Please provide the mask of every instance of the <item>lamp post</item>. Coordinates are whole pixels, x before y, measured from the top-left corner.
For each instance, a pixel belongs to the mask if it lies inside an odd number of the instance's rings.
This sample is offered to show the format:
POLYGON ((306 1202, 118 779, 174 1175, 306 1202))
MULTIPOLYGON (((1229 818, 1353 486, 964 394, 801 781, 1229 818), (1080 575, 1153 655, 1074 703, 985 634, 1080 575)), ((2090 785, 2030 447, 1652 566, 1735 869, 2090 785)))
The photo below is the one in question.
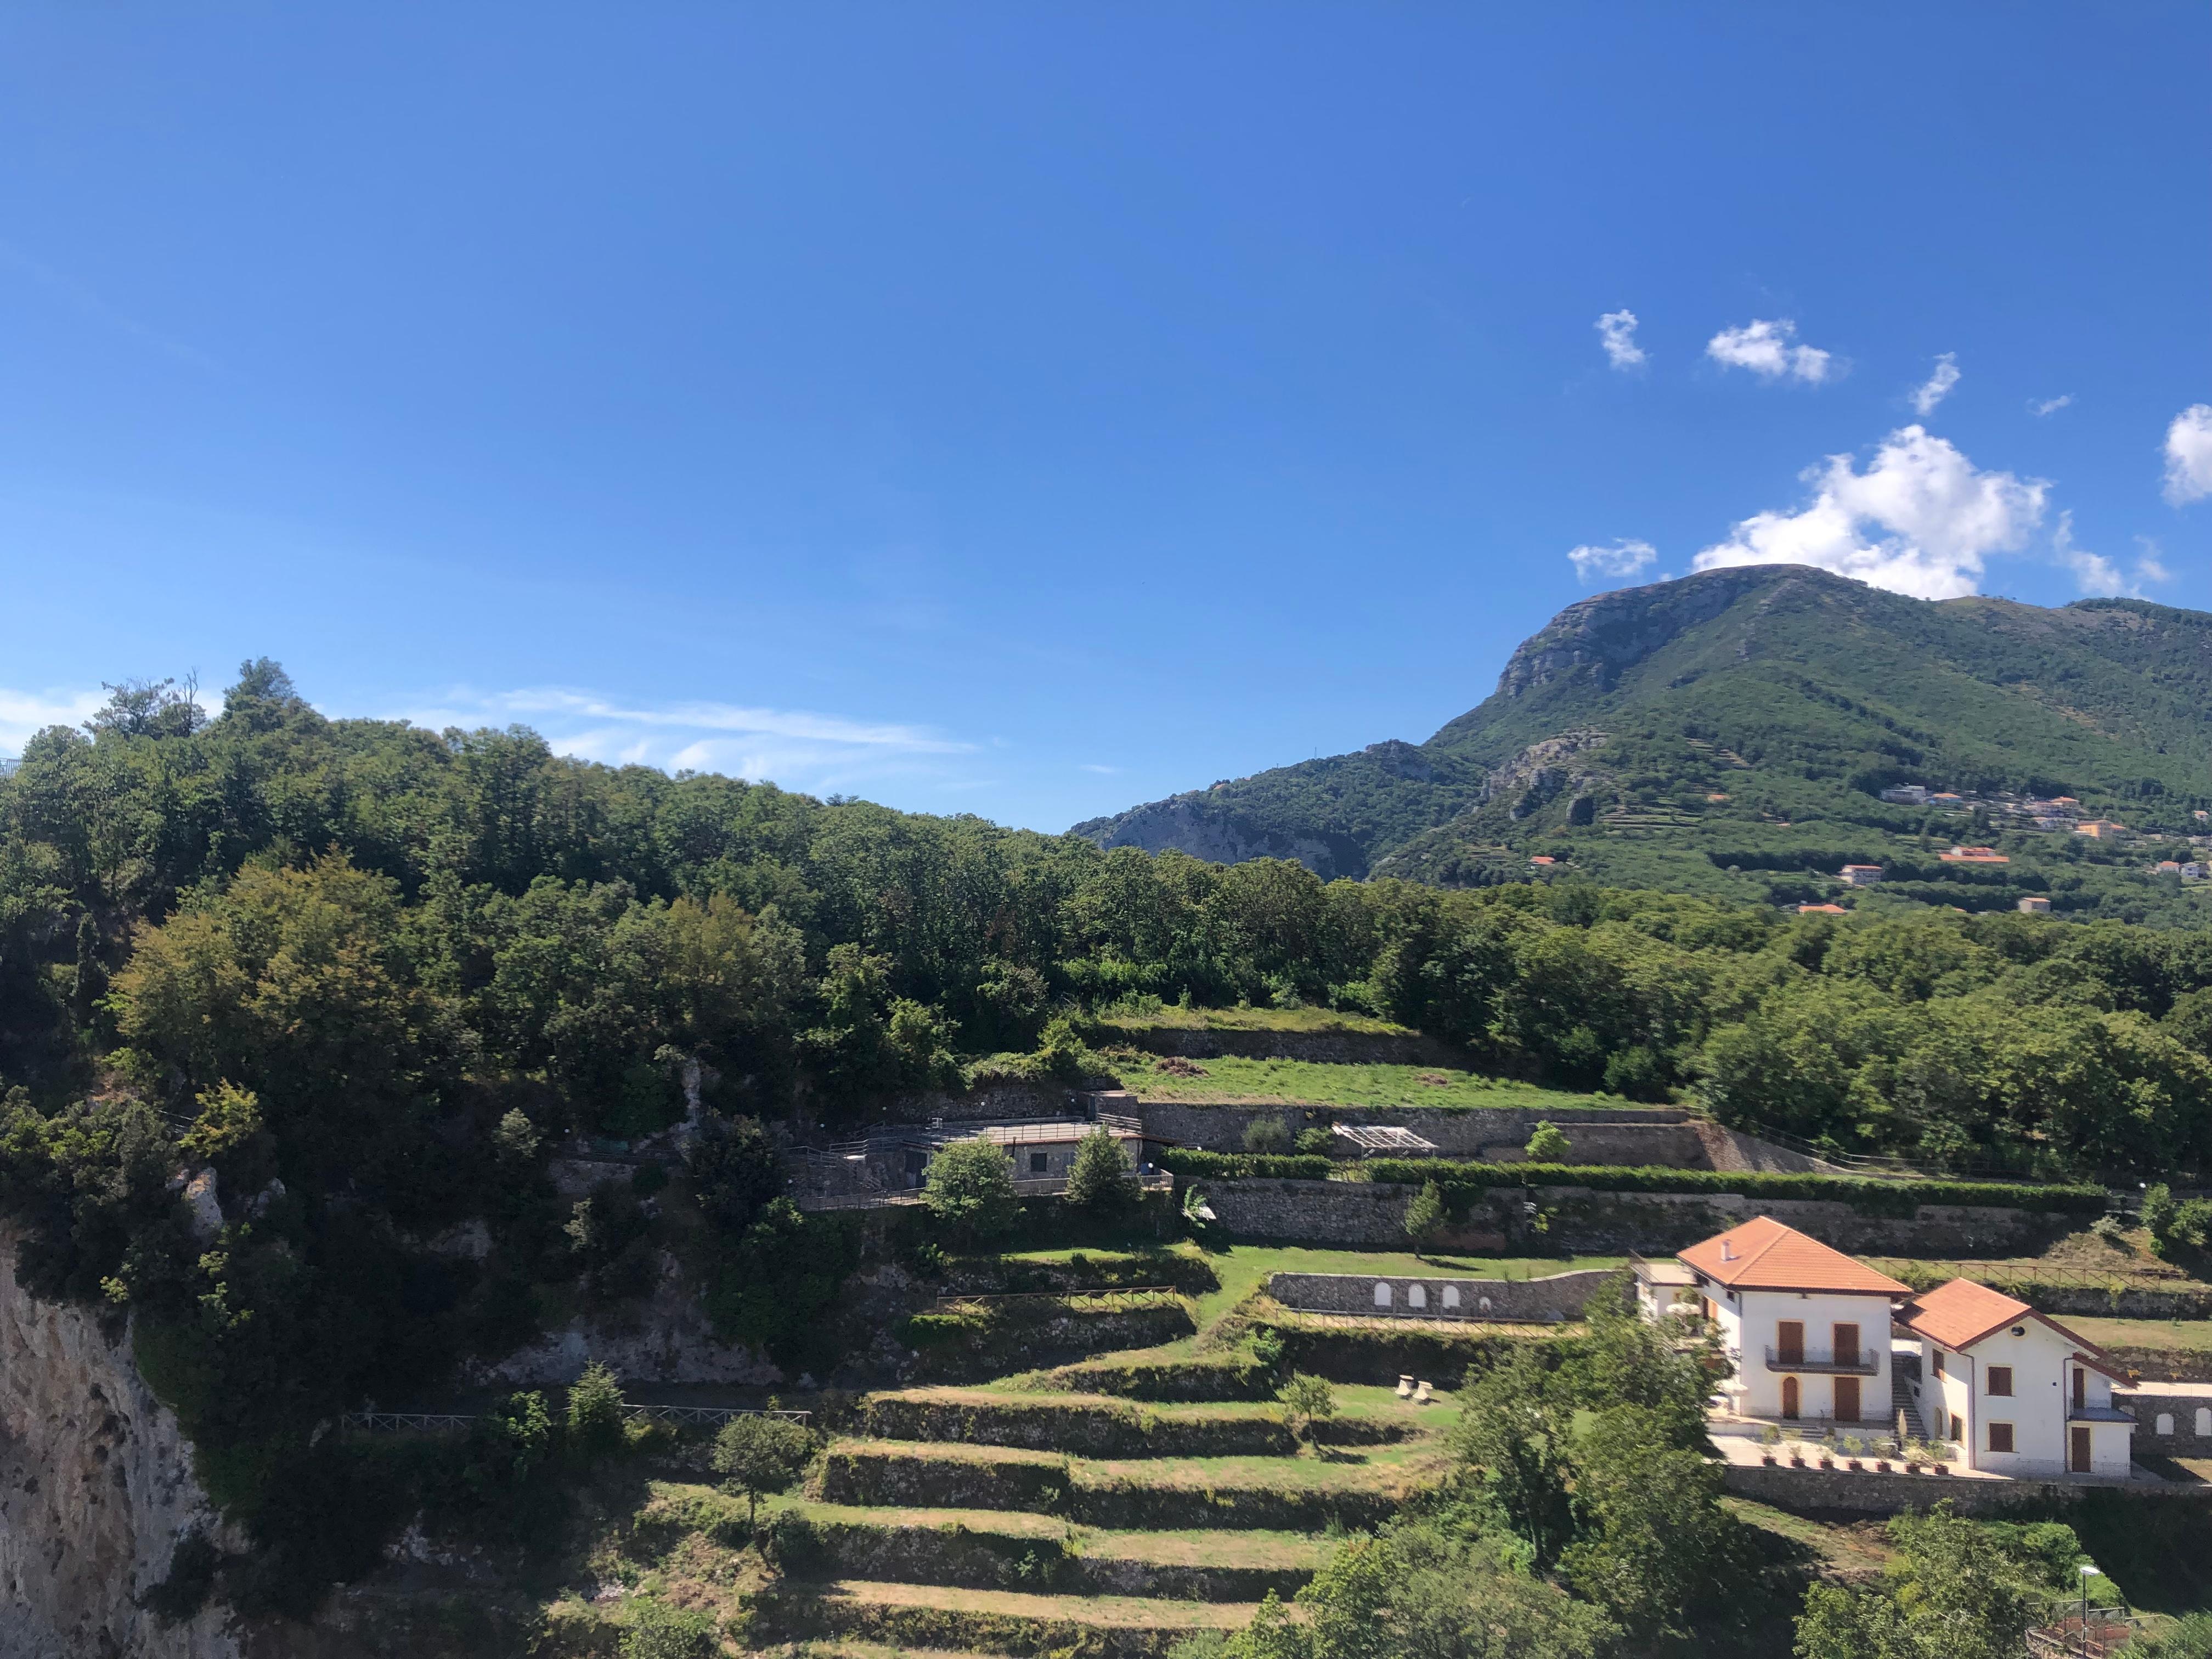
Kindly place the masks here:
POLYGON ((2081 1650, 2084 1659, 2088 1659, 2090 1650, 2087 1621, 2087 1579, 2092 1576, 2102 1576, 2100 1570, 2093 1565, 2085 1565, 2079 1568, 2081 1589, 2081 1650))

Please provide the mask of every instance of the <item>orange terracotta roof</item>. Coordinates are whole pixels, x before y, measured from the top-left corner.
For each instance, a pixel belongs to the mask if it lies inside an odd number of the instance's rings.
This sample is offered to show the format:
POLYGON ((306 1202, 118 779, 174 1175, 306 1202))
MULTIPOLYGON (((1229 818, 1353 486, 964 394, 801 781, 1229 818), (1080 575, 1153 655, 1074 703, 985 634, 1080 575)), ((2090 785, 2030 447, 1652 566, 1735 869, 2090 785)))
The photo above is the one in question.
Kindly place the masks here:
POLYGON ((2009 1326, 2031 1321, 2042 1324, 2075 1345, 2075 1358, 2118 1381, 2126 1382, 2126 1372, 2105 1351, 2055 1320, 2018 1300, 1975 1281, 1956 1278, 1934 1290, 1914 1297, 1902 1311, 1900 1322, 1911 1331, 1949 1349, 1963 1351, 2009 1326))
POLYGON ((1963 1350, 1996 1331, 2029 1317, 2034 1310, 2027 1304, 1974 1281, 1957 1278, 1936 1289, 1917 1296, 1903 1312, 1903 1322, 1916 1333, 1952 1350, 1963 1350))
POLYGON ((1765 1215, 1679 1252, 1678 1258, 1696 1271, 1727 1286, 1741 1290, 1810 1291, 1904 1296, 1911 1288, 1875 1271, 1861 1262, 1765 1215))
POLYGON ((1831 903, 1803 903, 1797 908, 1800 915, 1844 915, 1850 914, 1844 908, 1831 903))

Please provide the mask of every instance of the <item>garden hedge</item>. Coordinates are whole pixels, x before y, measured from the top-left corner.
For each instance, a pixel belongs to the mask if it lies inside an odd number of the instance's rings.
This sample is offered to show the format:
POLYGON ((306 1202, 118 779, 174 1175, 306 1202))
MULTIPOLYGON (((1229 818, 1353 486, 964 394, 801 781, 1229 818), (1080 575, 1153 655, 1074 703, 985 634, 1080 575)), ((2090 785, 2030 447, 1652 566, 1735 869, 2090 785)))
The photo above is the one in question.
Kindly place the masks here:
POLYGON ((1662 1194, 1729 1193, 1753 1199, 1822 1200, 1849 1203, 1864 1213, 1909 1216, 1924 1205, 1978 1206, 2061 1213, 2101 1214, 2109 1205, 2106 1189, 2094 1185, 2045 1185, 1911 1179, 1890 1180, 1850 1176, 1698 1170, 1659 1166, 1574 1165, 1377 1158, 1359 1166, 1372 1181, 1417 1186, 1434 1181, 1454 1204, 1464 1204, 1476 1189, 1521 1187, 1577 1187, 1600 1191, 1662 1194))

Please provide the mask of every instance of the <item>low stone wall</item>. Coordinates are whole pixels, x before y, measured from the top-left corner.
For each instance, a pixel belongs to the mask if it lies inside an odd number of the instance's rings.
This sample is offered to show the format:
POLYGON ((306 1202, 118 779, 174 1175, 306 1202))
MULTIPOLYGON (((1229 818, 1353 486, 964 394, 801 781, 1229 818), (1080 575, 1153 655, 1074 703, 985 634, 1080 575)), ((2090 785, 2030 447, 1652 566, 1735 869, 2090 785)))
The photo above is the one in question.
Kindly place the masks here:
MULTIPOLYGON (((2033 1251, 2069 1227, 2069 1218, 1994 1206, 1921 1206, 1912 1218, 1864 1215, 1841 1201, 1747 1198, 1734 1194, 1621 1194, 1577 1188, 1522 1188, 1500 1185, 1469 1208, 1459 1232, 1443 1240, 1447 1247, 1530 1249, 1547 1255, 1667 1254, 1764 1213, 1840 1249, 1856 1253, 1967 1258, 2033 1251), (1537 1231, 1523 1206, 1533 1200, 1545 1227, 1537 1231)), ((1417 1189, 1389 1183, 1254 1179, 1199 1182, 1222 1225, 1245 1237, 1288 1242, 1403 1247, 1404 1214, 1417 1189)))
POLYGON ((1147 1138, 1214 1152, 1242 1152, 1245 1129, 1256 1120, 1287 1121, 1294 1132, 1345 1122, 1402 1127, 1433 1142, 1443 1157, 1519 1160, 1539 1121, 1551 1121, 1569 1137, 1571 1162, 1705 1168, 1705 1146, 1685 1111, 1673 1108, 1573 1109, 1544 1111, 1517 1108, 1491 1108, 1285 1106, 1249 1103, 1200 1104, 1147 1100, 1139 1107, 1147 1138))
POLYGON ((2032 1282, 2002 1287, 2043 1311, 2057 1316, 2194 1320, 2212 1318, 2212 1291, 2164 1291, 2129 1287, 2115 1292, 2089 1285, 2063 1285, 2032 1282))
POLYGON ((2090 1492, 2116 1491, 2152 1500, 2178 1498, 2198 1502, 2212 1497, 2212 1486, 2172 1486, 2136 1480, 2076 1477, 2065 1480, 2004 1480, 1936 1476, 1730 1464, 1725 1468, 1726 1489, 1733 1494, 1791 1510, 1838 1511, 1888 1515, 1907 1508, 1925 1509, 1947 1499, 1963 1515, 1996 1516, 2019 1510, 2041 1510, 2076 1503, 2090 1492))
POLYGON ((2212 1423, 2200 1430, 2199 1413, 2212 1411, 2212 1396, 2205 1394, 2161 1393, 2154 1383, 2146 1383, 2114 1396, 2114 1404, 2134 1415, 2137 1425, 2131 1437, 2135 1451, 2198 1459, 2212 1455, 2212 1423), (2171 1432, 2162 1435, 2157 1432, 2160 1418, 2170 1419, 2171 1432))
POLYGON ((1463 1319, 1477 1322, 1562 1322, 1581 1317, 1593 1293, 1613 1275, 1603 1270, 1588 1270, 1523 1280, 1278 1273, 1269 1278, 1269 1294, 1285 1307, 1297 1311, 1400 1317, 1463 1319), (1376 1286, 1389 1286, 1389 1304, 1376 1302, 1376 1286), (1446 1304, 1445 1291, 1456 1291, 1456 1307, 1446 1304), (1417 1286, 1423 1293, 1422 1305, 1415 1307, 1412 1293, 1417 1286))

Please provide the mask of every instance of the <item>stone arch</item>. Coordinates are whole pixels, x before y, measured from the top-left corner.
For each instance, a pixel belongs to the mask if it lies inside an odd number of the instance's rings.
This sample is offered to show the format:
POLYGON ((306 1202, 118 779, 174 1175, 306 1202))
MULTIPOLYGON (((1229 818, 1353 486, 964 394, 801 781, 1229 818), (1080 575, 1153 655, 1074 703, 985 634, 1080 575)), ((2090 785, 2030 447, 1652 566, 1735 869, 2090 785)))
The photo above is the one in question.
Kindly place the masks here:
POLYGON ((1376 1307, 1388 1309, 1393 1305, 1393 1288, 1389 1283, 1378 1283, 1375 1285, 1373 1291, 1373 1303, 1376 1307))

